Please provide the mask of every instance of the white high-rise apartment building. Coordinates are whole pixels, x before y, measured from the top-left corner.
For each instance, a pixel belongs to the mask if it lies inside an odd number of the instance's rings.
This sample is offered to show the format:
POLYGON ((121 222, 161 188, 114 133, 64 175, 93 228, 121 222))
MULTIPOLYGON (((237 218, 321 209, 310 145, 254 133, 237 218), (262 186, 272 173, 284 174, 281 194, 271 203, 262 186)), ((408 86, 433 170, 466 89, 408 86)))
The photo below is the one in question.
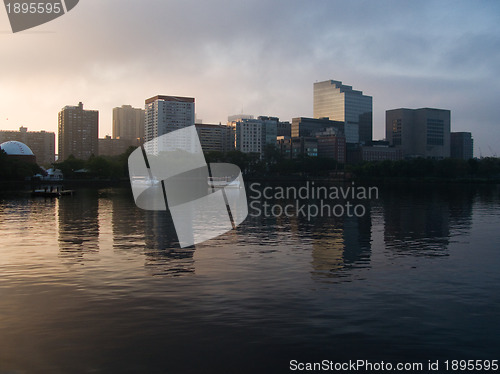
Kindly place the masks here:
POLYGON ((187 127, 195 125, 195 98, 172 96, 165 96, 159 95, 145 100, 145 143, 167 133, 187 127))
POLYGON ((145 141, 149 141, 164 134, 186 127, 195 125, 195 98, 171 96, 163 96, 159 95, 154 97, 150 98, 145 101, 145 141))

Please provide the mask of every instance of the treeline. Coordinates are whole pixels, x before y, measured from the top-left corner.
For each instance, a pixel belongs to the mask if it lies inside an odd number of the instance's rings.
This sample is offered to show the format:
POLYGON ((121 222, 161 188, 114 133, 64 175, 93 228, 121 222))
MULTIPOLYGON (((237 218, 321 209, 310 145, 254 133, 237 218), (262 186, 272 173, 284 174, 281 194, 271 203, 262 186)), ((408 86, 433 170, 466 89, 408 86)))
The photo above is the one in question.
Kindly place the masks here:
POLYGON ((243 174, 253 176, 276 176, 299 175, 304 175, 327 176, 333 171, 343 169, 343 165, 338 165, 335 160, 325 158, 301 156, 295 159, 288 159, 284 158, 276 147, 271 145, 265 147, 262 160, 259 153, 244 153, 239 151, 221 152, 205 152, 205 158, 207 163, 231 163, 236 165, 242 170, 243 174))
MULTIPOLYGON (((419 158, 410 160, 366 162, 354 165, 348 165, 338 164, 335 160, 323 158, 302 156, 295 159, 285 159, 273 145, 265 147, 262 159, 258 153, 244 153, 239 151, 221 152, 205 152, 206 163, 229 163, 237 165, 245 175, 258 177, 269 176, 331 176, 334 172, 345 171, 350 173, 359 178, 423 178, 446 179, 500 179, 500 158, 488 158, 464 160, 453 159, 435 160, 419 158)), ((128 178, 128 157, 136 148, 131 146, 125 153, 117 156, 92 156, 87 160, 78 159, 72 156, 63 161, 54 163, 53 167, 62 171, 65 179, 119 179, 128 178)), ((38 165, 9 157, 0 149, 0 180, 23 180, 27 177, 43 172, 38 165)))
MULTIPOLYGON (((266 147, 262 160, 259 153, 244 153, 239 151, 221 152, 204 152, 206 163, 229 163, 237 165, 245 175, 262 176, 303 174, 318 175, 326 175, 337 168, 336 160, 313 157, 302 157, 292 160, 283 158, 277 150, 273 147, 266 147)), ((62 171, 65 179, 77 179, 92 178, 115 179, 128 178, 128 158, 130 154, 135 148, 131 147, 125 153, 118 156, 92 156, 87 160, 83 160, 70 156, 64 161, 55 163, 54 167, 62 171)))
POLYGON ((96 178, 115 179, 128 178, 128 157, 137 147, 131 147, 124 153, 117 156, 95 156, 93 155, 87 160, 78 159, 71 155, 65 160, 54 164, 54 168, 61 170, 65 179, 75 179, 96 178))
POLYGON ((367 162, 355 165, 351 165, 349 169, 356 177, 367 178, 423 178, 446 179, 483 179, 500 178, 500 159, 489 157, 488 158, 464 160, 447 158, 442 160, 435 160, 420 158, 408 160, 367 162))

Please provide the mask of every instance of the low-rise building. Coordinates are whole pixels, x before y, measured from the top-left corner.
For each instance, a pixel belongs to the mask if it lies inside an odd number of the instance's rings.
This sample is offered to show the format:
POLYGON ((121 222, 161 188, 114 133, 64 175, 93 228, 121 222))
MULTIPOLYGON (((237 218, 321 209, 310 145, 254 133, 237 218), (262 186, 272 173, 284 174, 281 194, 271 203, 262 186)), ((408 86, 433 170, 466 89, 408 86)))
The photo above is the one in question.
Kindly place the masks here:
POLYGON ((324 158, 329 158, 334 159, 340 163, 346 163, 346 140, 345 136, 341 135, 324 135, 322 136, 317 136, 318 148, 318 156, 324 158))
POLYGON ((352 146, 347 148, 347 163, 353 164, 365 161, 371 162, 372 161, 382 161, 387 160, 394 161, 403 160, 403 153, 402 149, 392 146, 390 146, 388 142, 384 141, 374 141, 369 145, 362 145, 352 146))
POLYGON ((294 138, 278 137, 277 141, 277 145, 280 152, 283 157, 289 159, 294 159, 300 156, 317 157, 318 155, 318 139, 315 137, 296 137, 294 138))
POLYGON ((141 138, 133 139, 113 139, 109 135, 104 138, 98 139, 98 151, 100 156, 116 156, 125 153, 129 147, 139 147, 141 144, 141 138))

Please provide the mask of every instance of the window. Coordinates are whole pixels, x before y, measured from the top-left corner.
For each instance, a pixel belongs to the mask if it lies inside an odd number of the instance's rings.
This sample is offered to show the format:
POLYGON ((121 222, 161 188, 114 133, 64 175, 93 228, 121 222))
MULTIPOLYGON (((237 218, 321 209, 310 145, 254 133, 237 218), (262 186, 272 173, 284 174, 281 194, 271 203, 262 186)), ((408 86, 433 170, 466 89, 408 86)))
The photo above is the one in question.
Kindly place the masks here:
POLYGON ((439 119, 427 119, 427 145, 444 145, 444 121, 439 119))
POLYGON ((393 120, 392 125, 392 132, 393 138, 392 136, 393 145, 397 146, 402 144, 402 120, 400 119, 396 119, 398 120, 393 120))

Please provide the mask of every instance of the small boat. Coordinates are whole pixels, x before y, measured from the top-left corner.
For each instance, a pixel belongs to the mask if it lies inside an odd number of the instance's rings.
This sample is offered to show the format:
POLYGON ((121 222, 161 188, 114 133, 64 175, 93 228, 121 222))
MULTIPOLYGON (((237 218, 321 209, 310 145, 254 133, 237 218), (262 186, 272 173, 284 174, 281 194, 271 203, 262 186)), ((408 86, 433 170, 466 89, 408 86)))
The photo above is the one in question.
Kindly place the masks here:
POLYGON ((208 177, 208 181, 207 181, 209 186, 215 188, 241 188, 240 182, 239 179, 233 179, 230 177, 208 177))
POLYGON ((39 190, 34 190, 31 192, 31 196, 34 197, 56 198, 61 197, 59 196, 73 195, 74 191, 72 190, 67 190, 47 189, 37 189, 39 190))
POLYGON ((131 179, 131 183, 133 186, 140 187, 150 187, 161 184, 160 183, 160 181, 155 178, 151 178, 144 176, 133 176, 131 179))

